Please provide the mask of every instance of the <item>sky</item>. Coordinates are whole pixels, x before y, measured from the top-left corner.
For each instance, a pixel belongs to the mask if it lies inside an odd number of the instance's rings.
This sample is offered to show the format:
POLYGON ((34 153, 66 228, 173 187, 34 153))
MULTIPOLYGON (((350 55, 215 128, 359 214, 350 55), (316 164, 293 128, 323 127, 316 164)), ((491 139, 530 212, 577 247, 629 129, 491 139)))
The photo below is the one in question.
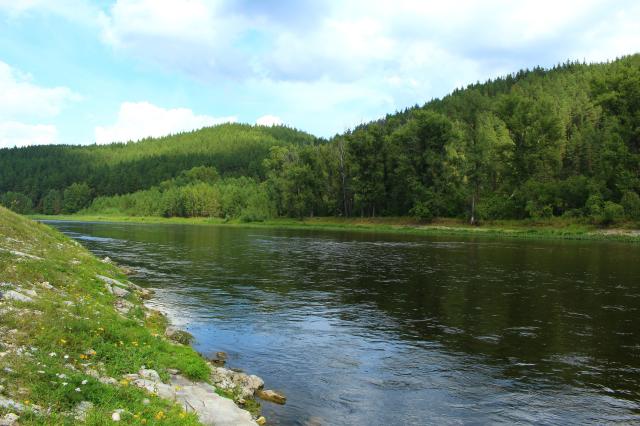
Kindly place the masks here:
POLYGON ((537 65, 549 67, 567 60, 603 61, 640 51, 640 3, 636 0, 528 1, 328 0, 127 0, 105 1, 73 0, 0 0, 0 147, 46 144, 99 144, 164 135, 227 122, 239 122, 263 125, 285 124, 326 138, 392 112, 443 96, 454 89, 537 65))

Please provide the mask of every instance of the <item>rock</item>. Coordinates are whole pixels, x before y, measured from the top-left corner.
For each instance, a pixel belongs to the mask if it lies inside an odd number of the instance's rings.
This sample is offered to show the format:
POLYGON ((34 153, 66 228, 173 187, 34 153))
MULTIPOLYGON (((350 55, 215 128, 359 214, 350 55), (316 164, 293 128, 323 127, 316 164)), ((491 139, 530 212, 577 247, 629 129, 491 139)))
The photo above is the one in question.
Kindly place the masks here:
POLYGON ((24 405, 13 400, 0 396, 0 408, 16 410, 17 411, 22 411, 25 409, 24 405))
POLYGON ((128 301, 121 299, 117 299, 114 304, 115 309, 121 314, 124 315, 128 314, 130 310, 134 307, 134 304, 128 301))
POLYGON ((14 413, 9 413, 4 416, 4 417, 0 418, 0 426, 12 426, 16 425, 19 418, 19 416, 14 413))
POLYGON ((121 416, 119 411, 113 412, 111 417, 114 422, 119 422, 121 420, 121 416))
POLYGON ((98 274, 96 277, 105 283, 105 286, 110 293, 115 295, 118 297, 124 297, 128 295, 129 291, 124 288, 128 288, 127 284, 121 282, 115 279, 98 274))
POLYGON ((116 286, 112 286, 108 287, 108 289, 111 293, 117 297, 123 298, 129 295, 129 291, 123 288, 116 286))
POLYGON ((257 390, 262 388, 264 385, 264 381, 257 376, 234 371, 223 367, 212 367, 211 379, 212 383, 218 387, 225 390, 238 390, 240 397, 245 398, 253 396, 257 390))
POLYGON ((233 401, 217 394, 214 387, 206 383, 192 381, 180 375, 172 375, 169 383, 162 383, 157 372, 153 370, 144 369, 135 374, 124 376, 134 378, 131 384, 155 393, 160 397, 174 401, 182 406, 188 412, 195 412, 202 424, 220 426, 254 426, 257 424, 252 419, 250 413, 236 406, 233 401))
POLYGON ((151 380, 156 382, 160 382, 162 381, 159 375, 155 370, 149 369, 141 369, 138 373, 140 377, 151 380))
POLYGON ((112 263, 112 259, 111 261, 110 257, 107 256, 100 260, 104 263, 105 263, 109 264, 112 263))
POLYGON ((267 421, 265 420, 267 419, 263 416, 261 416, 256 419, 256 423, 261 426, 265 425, 267 421))
POLYGON ((13 290, 11 290, 4 292, 0 292, 0 295, 2 299, 7 300, 11 300, 29 303, 29 302, 33 302, 33 299, 30 297, 13 290))
POLYGON ((181 330, 173 326, 168 326, 165 331, 165 336, 171 340, 175 342, 180 343, 186 345, 190 344, 194 338, 191 334, 183 330, 181 330))
POLYGON ((264 400, 276 403, 281 405, 286 403, 286 397, 282 394, 273 390, 258 390, 255 395, 264 400))
POLYGON ((224 352, 220 351, 215 353, 215 356, 209 358, 209 360, 212 364, 216 366, 222 367, 225 365, 227 358, 227 354, 224 352))
POLYGON ((167 372, 170 374, 175 375, 179 374, 179 370, 171 368, 167 368, 167 372))
POLYGON ((27 295, 28 296, 33 297, 37 297, 37 294, 35 290, 31 289, 23 289, 23 293, 27 295))
POLYGON ((81 422, 84 422, 86 418, 87 414, 94 406, 93 402, 87 401, 82 401, 74 408, 73 413, 75 419, 81 422))
POLYGON ((47 281, 43 282, 42 281, 39 285, 43 288, 49 290, 55 289, 54 288, 54 286, 53 286, 47 281))

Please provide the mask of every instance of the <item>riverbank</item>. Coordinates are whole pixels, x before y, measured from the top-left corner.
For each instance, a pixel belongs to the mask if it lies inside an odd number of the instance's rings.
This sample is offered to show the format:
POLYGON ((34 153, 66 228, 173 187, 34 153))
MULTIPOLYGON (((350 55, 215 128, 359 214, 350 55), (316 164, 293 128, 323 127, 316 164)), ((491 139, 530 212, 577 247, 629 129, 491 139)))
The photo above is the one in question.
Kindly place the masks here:
POLYGON ((31 218, 39 220, 54 220, 100 222, 121 222, 163 224, 180 224, 276 228, 289 229, 386 233, 421 235, 445 235, 480 236, 498 238, 590 240, 602 240, 640 242, 640 230, 631 224, 617 227, 601 228, 588 223, 557 218, 544 220, 502 221, 487 222, 479 226, 472 226, 460 220, 454 219, 439 219, 427 224, 419 222, 412 218, 403 217, 353 218, 320 217, 300 219, 279 218, 258 222, 242 222, 238 220, 227 220, 216 218, 177 218, 95 215, 64 215, 54 216, 36 215, 31 218))
POLYGON ((124 270, 108 261, 100 261, 80 245, 47 226, 27 219, 0 207, 0 424, 49 425, 83 423, 93 425, 103 425, 118 421, 130 424, 196 425, 203 424, 256 424, 250 413, 238 407, 228 397, 233 393, 213 386, 216 370, 193 349, 168 333, 166 316, 143 307, 151 292, 128 281, 124 270), (196 400, 202 407, 190 408, 196 400))

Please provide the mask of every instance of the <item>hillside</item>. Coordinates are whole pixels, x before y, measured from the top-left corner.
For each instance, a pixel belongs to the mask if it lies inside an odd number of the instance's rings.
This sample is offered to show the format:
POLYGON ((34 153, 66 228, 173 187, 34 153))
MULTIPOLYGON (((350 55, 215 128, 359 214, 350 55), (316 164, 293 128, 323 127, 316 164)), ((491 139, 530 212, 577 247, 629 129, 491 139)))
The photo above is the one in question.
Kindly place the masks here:
MULTIPOLYGON (((100 261, 81 246, 48 226, 34 222, 0 207, 0 424, 41 425, 79 424, 104 425, 120 421, 126 424, 171 425, 225 424, 256 425, 250 413, 236 406, 230 398, 237 397, 235 389, 214 387, 220 370, 232 371, 213 367, 189 346, 182 344, 190 339, 187 333, 168 329, 165 315, 144 307, 143 300, 151 296, 151 292, 128 281, 121 268, 106 260, 100 261)), ((246 406, 256 411, 257 404, 247 396, 246 406)))
POLYGON ((90 197, 127 193, 148 188, 195 166, 213 166, 224 176, 236 176, 265 177, 261 161, 267 156, 271 146, 290 144, 296 145, 312 143, 315 138, 305 133, 284 127, 265 127, 236 124, 226 124, 194 131, 160 138, 149 138, 139 142, 117 143, 106 145, 72 146, 38 146, 0 150, 0 194, 10 192, 18 193, 29 198, 22 204, 29 204, 37 211, 43 212, 42 200, 51 190, 62 191, 75 183, 86 183, 90 189, 90 197))
POLYGON ((602 224, 640 220, 640 54, 605 63, 587 64, 568 62, 550 69, 535 68, 460 89, 443 98, 384 117, 326 141, 284 128, 256 128, 249 126, 222 126, 188 134, 131 144, 102 147, 39 147, 0 151, 0 192, 14 191, 2 201, 20 211, 32 201, 36 210, 47 213, 51 204, 67 205, 56 210, 72 212, 83 208, 96 196, 128 193, 123 196, 97 198, 86 212, 133 215, 244 217, 251 221, 276 216, 412 216, 425 221, 437 217, 455 217, 475 222, 484 220, 565 217, 602 224), (62 195, 45 198, 51 188, 60 190, 74 182, 85 182, 62 195), (195 166, 209 166, 213 169, 186 171, 195 166), (51 172, 55 167, 63 176, 51 172))

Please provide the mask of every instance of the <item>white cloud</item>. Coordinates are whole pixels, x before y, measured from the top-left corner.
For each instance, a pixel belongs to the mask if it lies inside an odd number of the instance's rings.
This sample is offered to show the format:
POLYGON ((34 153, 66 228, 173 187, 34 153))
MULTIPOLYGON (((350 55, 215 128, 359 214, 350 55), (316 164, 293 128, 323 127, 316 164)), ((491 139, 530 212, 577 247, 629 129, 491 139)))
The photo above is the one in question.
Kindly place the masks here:
POLYGON ((67 103, 79 100, 80 96, 67 87, 43 87, 34 83, 31 76, 13 68, 0 60, 0 147, 6 147, 49 144, 58 143, 58 131, 55 125, 38 123, 44 119, 51 119, 57 116, 67 103))
POLYGON ((136 141, 148 137, 156 137, 163 136, 228 122, 234 122, 238 119, 232 116, 226 117, 215 117, 204 115, 195 115, 192 110, 185 108, 165 109, 147 102, 125 102, 121 104, 115 124, 103 127, 99 126, 95 128, 95 141, 99 144, 118 142, 136 141))
POLYGON ((282 125, 283 123, 282 119, 280 117, 272 115, 265 115, 260 117, 256 120, 256 124, 262 126, 271 126, 282 125))
POLYGON ((42 145, 58 143, 58 135, 56 127, 52 125, 32 125, 16 122, 2 122, 0 125, 0 148, 21 147, 31 145, 42 145))
POLYGON ((57 115, 66 103, 80 99, 80 97, 67 87, 42 87, 33 83, 30 75, 21 72, 0 61, 0 115, 0 121, 15 119, 36 118, 49 118, 57 115))

